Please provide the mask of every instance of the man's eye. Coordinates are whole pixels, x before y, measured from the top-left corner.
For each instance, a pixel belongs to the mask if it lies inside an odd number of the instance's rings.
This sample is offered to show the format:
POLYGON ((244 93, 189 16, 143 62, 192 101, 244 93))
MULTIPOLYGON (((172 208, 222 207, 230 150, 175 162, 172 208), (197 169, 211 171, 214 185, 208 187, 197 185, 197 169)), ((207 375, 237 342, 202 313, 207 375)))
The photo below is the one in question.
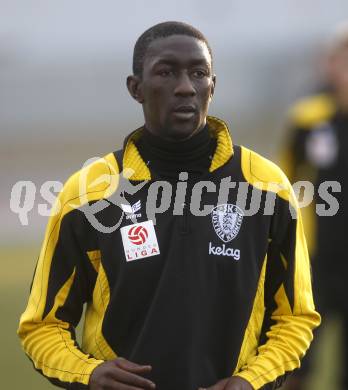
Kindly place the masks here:
POLYGON ((193 75, 197 78, 202 78, 206 76, 207 76, 207 72, 202 70, 197 70, 193 72, 193 75))
POLYGON ((167 77, 173 74, 173 71, 169 70, 160 70, 158 73, 159 75, 163 77, 167 77))

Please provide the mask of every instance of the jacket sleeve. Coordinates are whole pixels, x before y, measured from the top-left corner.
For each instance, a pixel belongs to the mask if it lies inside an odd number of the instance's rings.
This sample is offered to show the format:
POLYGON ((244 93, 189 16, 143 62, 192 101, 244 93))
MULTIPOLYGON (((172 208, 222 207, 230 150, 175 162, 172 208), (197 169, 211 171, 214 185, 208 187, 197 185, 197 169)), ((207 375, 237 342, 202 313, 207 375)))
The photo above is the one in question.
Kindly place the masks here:
POLYGON ((320 316, 315 309, 312 294, 310 264, 302 223, 302 218, 290 185, 287 185, 288 200, 277 195, 275 211, 273 216, 270 237, 265 266, 263 289, 264 314, 256 352, 249 357, 236 375, 246 379, 256 389, 264 387, 275 389, 281 385, 287 373, 299 367, 301 360, 309 346, 312 339, 312 332, 320 323, 320 316))
POLYGON ((27 308, 21 317, 18 332, 23 348, 37 370, 45 376, 54 384, 61 387, 71 389, 87 389, 91 371, 104 361, 95 359, 81 350, 76 342, 75 329, 81 317, 84 303, 90 299, 96 274, 81 243, 79 237, 83 228, 83 213, 76 209, 75 199, 71 191, 71 180, 64 188, 58 199, 53 215, 49 219, 43 243, 34 276, 27 308))

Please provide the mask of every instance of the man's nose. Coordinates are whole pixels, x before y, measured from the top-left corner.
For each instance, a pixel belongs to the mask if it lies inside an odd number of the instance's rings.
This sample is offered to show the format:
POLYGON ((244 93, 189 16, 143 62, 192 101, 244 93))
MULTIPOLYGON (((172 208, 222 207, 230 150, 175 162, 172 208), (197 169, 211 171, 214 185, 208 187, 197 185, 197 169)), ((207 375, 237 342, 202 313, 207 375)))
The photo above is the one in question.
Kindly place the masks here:
POLYGON ((176 86, 174 91, 175 95, 190 96, 194 96, 196 93, 196 91, 192 82, 192 81, 187 73, 183 73, 178 77, 176 86))

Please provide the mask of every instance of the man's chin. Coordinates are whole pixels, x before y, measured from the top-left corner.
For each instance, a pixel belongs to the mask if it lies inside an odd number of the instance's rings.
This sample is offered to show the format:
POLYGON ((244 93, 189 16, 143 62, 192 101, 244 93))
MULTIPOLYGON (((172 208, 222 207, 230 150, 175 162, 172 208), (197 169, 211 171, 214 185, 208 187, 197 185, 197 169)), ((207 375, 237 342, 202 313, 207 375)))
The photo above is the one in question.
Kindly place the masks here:
POLYGON ((204 127, 204 123, 203 125, 196 122, 195 123, 191 122, 192 123, 180 123, 172 124, 166 133, 166 138, 172 140, 170 141, 179 142, 184 141, 190 138, 204 127))

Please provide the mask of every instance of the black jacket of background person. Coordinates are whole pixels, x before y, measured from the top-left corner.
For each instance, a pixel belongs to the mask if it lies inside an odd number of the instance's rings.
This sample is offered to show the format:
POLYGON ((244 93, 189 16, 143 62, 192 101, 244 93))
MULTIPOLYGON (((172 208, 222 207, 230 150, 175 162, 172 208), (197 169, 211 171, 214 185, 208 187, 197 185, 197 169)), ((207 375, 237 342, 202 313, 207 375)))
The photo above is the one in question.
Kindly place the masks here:
MULTIPOLYGON (((92 369, 104 361, 121 356, 138 363, 145 362, 153 367, 150 377, 160 390, 195 390, 200 386, 207 387, 226 377, 236 374, 248 380, 256 390, 271 382, 274 387, 280 384, 285 373, 296 369, 312 338, 312 329, 319 325, 320 318, 313 305, 308 255, 300 215, 294 220, 290 213, 298 210, 287 179, 277 166, 246 148, 233 145, 225 122, 208 116, 208 125, 217 145, 209 170, 200 180, 211 181, 218 189, 203 191, 200 207, 217 204, 220 180, 249 183, 249 199, 252 188, 262 198, 260 210, 251 216, 236 207, 238 186, 230 189, 227 200, 206 216, 194 216, 187 206, 182 215, 173 215, 174 195, 168 210, 157 214, 154 229, 158 244, 146 245, 150 235, 146 207, 147 191, 156 181, 138 152, 135 142, 141 136, 142 128, 131 134, 123 151, 123 167, 134 170, 131 180, 133 184, 145 183, 144 187, 132 195, 124 194, 137 217, 137 226, 125 215, 119 228, 110 233, 102 233, 92 227, 82 209, 102 199, 111 199, 117 188, 118 176, 110 173, 119 169, 114 152, 83 169, 70 178, 59 196, 61 207, 58 213, 50 218, 35 275, 27 308, 21 318, 19 332, 25 350, 38 370, 55 384, 70 389, 86 389, 92 369), (82 345, 78 346, 75 340, 74 330, 80 319, 84 303, 87 303, 82 345), (275 207, 267 216, 263 211, 266 195, 274 195, 275 207), (269 182, 277 184, 268 189, 269 182)), ((113 226, 121 217, 122 209, 112 203, 94 215, 105 226, 113 226)))
POLYGON ((294 106, 290 114, 290 141, 285 155, 284 168, 291 182, 302 180, 309 180, 314 184, 315 192, 314 203, 303 210, 305 231, 311 254, 315 281, 315 291, 321 309, 325 311, 348 311, 346 284, 348 273, 347 250, 346 252, 348 217, 348 195, 347 191, 348 169, 348 114, 343 114, 337 109, 334 99, 328 94, 319 94, 301 100, 294 106), (318 193, 319 185, 326 181, 338 181, 341 186, 341 192, 329 191, 337 199, 339 206, 337 214, 328 216, 318 216, 314 204, 325 203, 318 193))

